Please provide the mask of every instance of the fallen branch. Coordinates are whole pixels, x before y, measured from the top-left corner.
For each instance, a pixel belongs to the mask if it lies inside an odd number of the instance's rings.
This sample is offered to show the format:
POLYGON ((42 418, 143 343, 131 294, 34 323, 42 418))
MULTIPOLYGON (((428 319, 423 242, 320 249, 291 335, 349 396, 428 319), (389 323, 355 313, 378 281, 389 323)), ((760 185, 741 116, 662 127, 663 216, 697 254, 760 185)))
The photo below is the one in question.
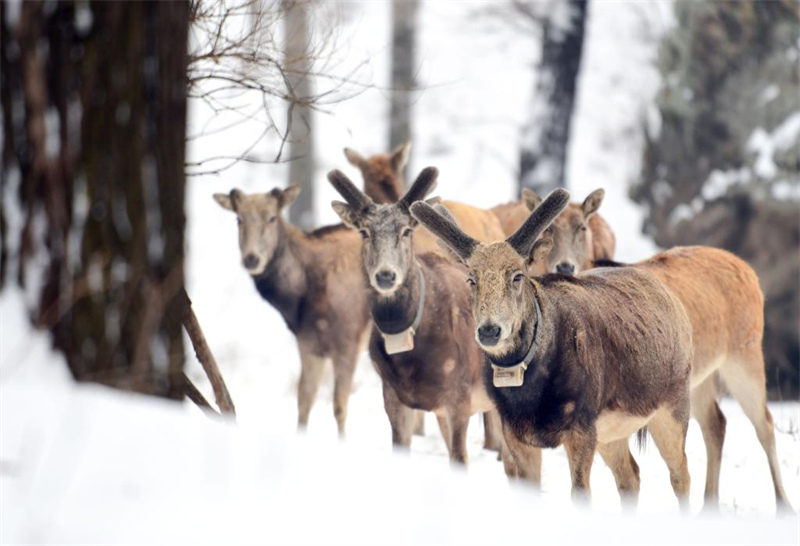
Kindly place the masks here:
POLYGON ((229 414, 235 417, 235 407, 213 355, 207 343, 197 318, 193 311, 191 301, 183 288, 178 297, 184 300, 184 313, 183 324, 192 342, 196 355, 212 385, 216 403, 222 414, 229 414))

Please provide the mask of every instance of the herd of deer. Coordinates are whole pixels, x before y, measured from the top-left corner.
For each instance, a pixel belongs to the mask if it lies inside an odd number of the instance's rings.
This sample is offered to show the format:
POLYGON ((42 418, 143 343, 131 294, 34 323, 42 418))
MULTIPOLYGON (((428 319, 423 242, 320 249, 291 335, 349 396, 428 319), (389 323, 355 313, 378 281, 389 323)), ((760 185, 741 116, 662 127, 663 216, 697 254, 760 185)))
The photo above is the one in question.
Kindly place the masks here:
POLYGON ((682 508, 687 509, 690 480, 684 447, 690 414, 699 423, 707 450, 705 508, 717 509, 721 454, 727 424, 716 399, 723 387, 742 405, 768 458, 778 509, 790 509, 782 484, 771 415, 767 407, 762 342, 764 326, 763 298, 756 275, 746 263, 728 252, 708 247, 677 247, 630 266, 614 262, 615 236, 597 211, 605 195, 595 190, 582 204, 570 204, 568 192, 558 189, 542 201, 533 191, 523 190, 522 200, 485 210, 428 196, 436 186, 437 169, 427 167, 407 190, 401 174, 410 151, 406 144, 391 153, 366 158, 347 148, 345 157, 364 174, 363 192, 338 170, 327 176, 344 201, 331 204, 344 223, 305 233, 284 220, 280 213, 298 197, 298 186, 247 195, 238 190, 214 195, 215 201, 238 216, 241 259, 261 296, 279 311, 297 340, 301 364, 298 397, 299 427, 306 426, 326 361, 332 361, 334 373, 334 411, 340 435, 344 435, 348 401, 357 360, 365 345, 380 376, 394 446, 408 447, 415 432, 422 432, 422 411, 434 412, 453 462, 467 464, 466 435, 470 415, 484 412, 486 447, 499 450, 506 474, 540 484, 542 448, 566 446, 574 497, 588 497, 591 466, 596 450, 611 469, 625 503, 636 505, 640 484, 639 469, 629 449, 629 436, 649 432, 669 470, 672 487, 682 508))

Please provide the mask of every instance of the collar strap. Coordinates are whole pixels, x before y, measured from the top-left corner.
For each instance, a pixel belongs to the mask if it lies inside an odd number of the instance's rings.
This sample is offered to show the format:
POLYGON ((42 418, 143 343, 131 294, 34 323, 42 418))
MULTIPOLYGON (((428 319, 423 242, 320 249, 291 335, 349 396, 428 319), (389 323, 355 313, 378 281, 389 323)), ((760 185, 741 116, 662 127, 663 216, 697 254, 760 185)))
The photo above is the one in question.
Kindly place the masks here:
POLYGON ((413 337, 420 324, 422 319, 426 293, 426 287, 423 273, 421 268, 417 262, 417 270, 419 282, 419 298, 418 305, 415 317, 411 325, 397 334, 387 334, 380 330, 376 323, 375 326, 384 337, 390 335, 402 335, 410 332, 413 337))
POLYGON ((491 366, 495 372, 501 371, 516 372, 521 369, 523 373, 530 364, 539 344, 541 330, 540 325, 542 321, 542 315, 540 305, 536 296, 534 296, 534 300, 537 317, 537 321, 533 338, 531 345, 525 356, 521 362, 514 366, 508 367, 498 366, 492 362, 491 366))

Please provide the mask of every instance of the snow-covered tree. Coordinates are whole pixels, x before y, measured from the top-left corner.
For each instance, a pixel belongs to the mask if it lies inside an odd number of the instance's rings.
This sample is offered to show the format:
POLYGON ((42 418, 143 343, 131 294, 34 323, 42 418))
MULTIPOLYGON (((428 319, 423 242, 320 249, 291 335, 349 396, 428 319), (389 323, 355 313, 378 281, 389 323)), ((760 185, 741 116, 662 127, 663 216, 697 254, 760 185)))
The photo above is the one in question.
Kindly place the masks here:
POLYGON ((704 244, 725 248, 746 259, 757 270, 765 296, 766 327, 764 345, 770 391, 775 398, 800 396, 800 285, 800 106, 800 5, 794 0, 761 1, 749 0, 738 2, 676 2, 677 27, 663 40, 658 63, 664 79, 647 127, 648 137, 641 178, 631 195, 646 206, 649 212, 644 228, 663 247, 684 244, 704 244))

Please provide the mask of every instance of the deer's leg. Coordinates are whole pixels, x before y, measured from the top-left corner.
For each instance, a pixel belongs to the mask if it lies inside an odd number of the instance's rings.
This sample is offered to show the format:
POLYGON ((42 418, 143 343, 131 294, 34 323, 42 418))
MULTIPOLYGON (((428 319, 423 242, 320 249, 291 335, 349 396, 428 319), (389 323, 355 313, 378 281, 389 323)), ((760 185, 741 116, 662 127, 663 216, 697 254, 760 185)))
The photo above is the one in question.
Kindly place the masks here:
POLYGON ((726 429, 726 420, 720 409, 716 399, 715 378, 713 374, 701 384, 695 387, 691 393, 691 414, 697 420, 702 432, 707 454, 707 469, 706 474, 704 510, 718 511, 719 505, 719 480, 721 465, 722 451, 726 429))
POLYGON ((572 501, 588 501, 590 497, 590 476, 593 459, 597 444, 595 428, 590 429, 577 429, 571 432, 564 443, 568 459, 572 481, 572 501))
POLYGON ((343 354, 336 355, 333 360, 334 378, 334 413, 337 423, 339 436, 344 438, 349 398, 351 393, 354 374, 358 358, 358 352, 354 350, 343 354))
POLYGON ((504 438, 511 460, 511 464, 504 464, 505 471, 509 478, 518 477, 528 482, 538 488, 541 486, 541 465, 542 461, 541 448, 530 445, 521 441, 511 429, 504 424, 503 429, 504 438))
POLYGON ((301 373, 298 386, 298 429, 304 429, 307 425, 310 412, 315 400, 316 396, 323 373, 326 358, 316 355, 310 347, 304 343, 298 342, 299 351, 301 363, 301 373))
POLYGON ((436 416, 440 431, 447 447, 448 453, 452 453, 452 431, 450 425, 449 419, 447 414, 443 412, 437 412, 436 416))
POLYGON ((755 428, 758 438, 767 457, 771 473, 778 510, 792 510, 783 487, 779 462, 776 449, 773 419, 766 405, 766 387, 763 354, 759 346, 748 354, 726 363, 719 371, 725 384, 733 397, 737 399, 745 413, 755 428))
POLYGON ((450 456, 451 463, 466 465, 468 462, 467 445, 467 432, 470 416, 468 410, 453 410, 449 416, 449 420, 452 433, 450 456))
POLYGON ((384 407, 390 422, 392 433, 392 442, 395 448, 401 448, 406 450, 410 447, 414 426, 414 410, 401 402, 393 389, 388 384, 384 382, 383 387, 384 407))
POLYGON ((639 468, 630 451, 627 438, 604 444, 598 444, 597 449, 601 456, 613 473, 623 506, 627 508, 635 509, 638 503, 638 498, 640 487, 640 479, 639 468))
POLYGON ((689 507, 690 478, 685 450, 686 435, 688 427, 688 411, 675 410, 671 408, 665 407, 658 410, 648 424, 649 431, 662 457, 668 466, 672 486, 682 511, 687 511, 689 507))
POLYGON ((415 418, 414 435, 421 436, 425 437, 425 412, 421 410, 415 410, 415 418))
POLYGON ((501 451, 503 443, 502 426, 499 415, 496 411, 488 411, 483 413, 484 433, 485 437, 484 444, 484 449, 495 451, 501 451))

